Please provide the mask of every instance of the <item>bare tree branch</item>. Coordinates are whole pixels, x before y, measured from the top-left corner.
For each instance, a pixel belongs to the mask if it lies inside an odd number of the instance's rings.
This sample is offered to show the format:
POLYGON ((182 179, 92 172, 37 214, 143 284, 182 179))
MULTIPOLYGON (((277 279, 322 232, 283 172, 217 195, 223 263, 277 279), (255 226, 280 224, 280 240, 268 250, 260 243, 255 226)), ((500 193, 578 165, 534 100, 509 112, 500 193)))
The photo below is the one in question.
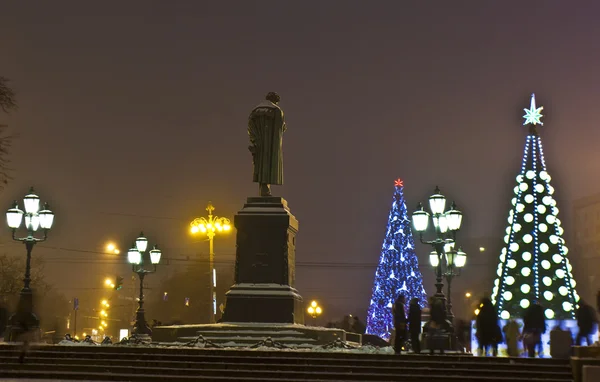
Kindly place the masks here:
POLYGON ((5 113, 9 113, 12 110, 16 110, 18 107, 16 100, 15 92, 11 89, 8 85, 9 80, 7 78, 0 76, 0 107, 5 113))
MULTIPOLYGON (((11 134, 6 134, 6 125, 0 124, 0 191, 4 189, 4 187, 12 177, 10 173, 12 169, 7 165, 11 162, 8 158, 10 153, 10 149, 16 136, 11 134)), ((7 78, 0 76, 0 109, 7 113, 18 108, 15 93, 8 85, 9 80, 7 78)))

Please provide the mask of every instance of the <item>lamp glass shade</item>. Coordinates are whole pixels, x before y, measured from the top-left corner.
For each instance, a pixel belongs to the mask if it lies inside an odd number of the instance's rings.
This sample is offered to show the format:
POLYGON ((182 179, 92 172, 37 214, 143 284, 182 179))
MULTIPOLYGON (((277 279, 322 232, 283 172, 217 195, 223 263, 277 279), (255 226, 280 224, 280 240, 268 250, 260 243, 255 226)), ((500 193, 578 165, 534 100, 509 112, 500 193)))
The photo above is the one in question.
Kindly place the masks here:
POLYGON ((446 257, 446 261, 448 266, 450 267, 454 266, 455 262, 456 255, 456 251, 452 250, 449 251, 445 253, 446 257))
POLYGON ((430 253, 429 258, 430 263, 432 266, 433 267, 437 267, 439 264, 439 256, 437 252, 434 251, 430 253))
POLYGON ((447 253, 451 252, 454 248, 455 246, 455 242, 453 241, 448 240, 444 245, 444 252, 447 253))
POLYGON ((447 219, 448 225, 449 230, 454 231, 459 230, 462 222, 462 212, 454 208, 453 208, 445 214, 447 219))
POLYGON ((429 204, 431 212, 434 214, 441 214, 444 212, 446 203, 446 198, 438 191, 440 190, 436 188, 436 190, 434 194, 430 196, 429 200, 429 204))
POLYGON ((128 252, 128 262, 131 264, 140 264, 141 262, 141 253, 136 249, 138 248, 130 248, 128 252))
POLYGON ((466 253, 461 249, 459 249, 456 254, 455 262, 455 266, 459 268, 460 268, 464 267, 466 263, 467 257, 466 253))
POLYGON ((24 212, 18 208, 18 207, 15 203, 15 206, 7 211, 6 214, 7 223, 10 229, 15 229, 19 228, 22 222, 24 212))
POLYGON ((33 231, 37 231, 40 225, 40 220, 39 215, 35 214, 26 214, 25 217, 25 225, 28 230, 33 231))
POLYGON ((148 246, 148 242, 147 238, 143 236, 143 233, 141 233, 139 237, 136 239, 135 244, 138 251, 142 253, 146 251, 148 246))
POLYGON ((54 213, 45 206, 43 210, 39 212, 40 223, 40 227, 43 229, 51 229, 51 228, 53 224, 54 217, 54 213))
POLYGON ((33 187, 28 194, 24 197, 24 202, 25 212, 32 214, 36 214, 39 210, 40 198, 33 191, 33 187))
POLYGON ((150 251, 150 255, 151 263, 155 265, 159 263, 161 258, 162 253, 160 249, 159 250, 156 246, 150 251))
POLYGON ((439 218, 438 222, 439 228, 440 233, 446 233, 448 230, 448 221, 446 216, 444 215, 440 215, 439 218))
POLYGON ((429 214, 425 211, 424 211, 421 206, 421 209, 416 211, 412 214, 412 218, 413 224, 415 230, 420 233, 423 232, 427 229, 429 220, 429 214))

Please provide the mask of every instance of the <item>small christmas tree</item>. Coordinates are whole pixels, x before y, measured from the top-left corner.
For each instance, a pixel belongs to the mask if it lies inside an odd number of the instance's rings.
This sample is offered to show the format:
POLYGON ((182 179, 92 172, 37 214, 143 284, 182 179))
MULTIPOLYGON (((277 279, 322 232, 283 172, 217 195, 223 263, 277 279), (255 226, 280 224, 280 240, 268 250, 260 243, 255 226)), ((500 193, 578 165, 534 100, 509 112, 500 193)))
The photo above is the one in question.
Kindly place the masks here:
POLYGON ((530 108, 525 110, 525 123, 529 128, 520 174, 516 178, 516 184, 504 240, 506 244, 501 253, 492 298, 502 319, 523 317, 525 309, 537 300, 544 308, 545 316, 549 319, 573 319, 579 298, 575 289, 576 283, 572 274, 572 267, 567 257, 568 250, 566 246, 556 201, 553 196, 555 190, 550 183, 551 179, 546 168, 541 139, 538 134, 537 125, 544 125, 541 121, 543 107, 536 108, 535 95, 532 95, 530 108))
POLYGON ((386 233, 378 266, 376 271, 373 290, 367 317, 367 326, 366 333, 376 335, 388 341, 394 325, 392 307, 397 296, 401 293, 406 297, 407 304, 413 298, 418 298, 422 307, 426 306, 427 297, 423 285, 422 277, 419 269, 411 227, 403 194, 403 182, 399 178, 395 182, 395 189, 392 206, 388 220, 386 233))

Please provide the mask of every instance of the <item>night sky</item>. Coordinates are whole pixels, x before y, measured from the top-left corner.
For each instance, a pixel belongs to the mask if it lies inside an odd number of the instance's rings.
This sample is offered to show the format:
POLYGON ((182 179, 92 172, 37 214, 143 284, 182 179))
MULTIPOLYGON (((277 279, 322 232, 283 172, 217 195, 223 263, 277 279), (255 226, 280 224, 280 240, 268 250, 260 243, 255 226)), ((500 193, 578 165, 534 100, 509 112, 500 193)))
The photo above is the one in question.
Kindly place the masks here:
MULTIPOLYGON (((279 92, 288 127, 284 140, 284 186, 274 188, 274 194, 283 196, 301 225, 297 242, 297 286, 304 298, 319 298, 327 312, 365 314, 393 194, 393 179, 404 178, 409 210, 429 196, 436 184, 465 211, 465 223, 458 239, 502 236, 527 131, 520 119, 533 91, 545 112, 541 130, 547 160, 568 238, 572 200, 600 191, 598 90, 600 86, 597 14, 600 8, 596 2, 537 1, 469 2, 371 1, 104 1, 101 5, 74 1, 3 2, 0 6, 0 75, 10 78, 18 96, 20 111, 0 119, 19 135, 11 156, 15 179, 0 193, 0 204, 8 208, 12 199, 21 198, 32 184, 56 212, 56 225, 44 248, 36 248, 33 255, 45 258, 49 281, 70 298, 82 289, 99 287, 114 259, 99 253, 108 239, 118 242, 123 252, 142 228, 151 242, 162 244, 164 256, 173 259, 150 284, 209 250, 208 244, 188 235, 188 224, 212 199, 218 216, 232 217, 258 189, 251 181, 251 158, 248 151, 247 116, 269 91, 279 92), (336 269, 330 263, 347 264, 336 269)), ((217 262, 232 262, 235 251, 234 234, 216 239, 217 262)), ((7 252, 25 251, 11 242, 6 228, 2 241, 7 252)), ((427 250, 420 246, 419 255, 424 265, 427 250)), ((575 268, 575 277, 583 278, 582 270, 575 268)))

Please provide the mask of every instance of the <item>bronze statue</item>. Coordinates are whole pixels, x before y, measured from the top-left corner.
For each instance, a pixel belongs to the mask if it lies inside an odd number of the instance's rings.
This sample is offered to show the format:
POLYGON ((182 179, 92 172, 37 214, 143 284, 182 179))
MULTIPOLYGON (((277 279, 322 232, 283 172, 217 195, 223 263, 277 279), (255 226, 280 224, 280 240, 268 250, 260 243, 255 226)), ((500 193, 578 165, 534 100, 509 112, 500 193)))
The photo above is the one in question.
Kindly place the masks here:
POLYGON ((282 138, 286 128, 283 111, 278 105, 280 97, 277 93, 269 92, 265 100, 253 109, 249 116, 248 131, 250 142, 249 150, 252 154, 253 160, 253 182, 259 183, 259 196, 271 196, 270 185, 283 185, 283 165, 282 138))

